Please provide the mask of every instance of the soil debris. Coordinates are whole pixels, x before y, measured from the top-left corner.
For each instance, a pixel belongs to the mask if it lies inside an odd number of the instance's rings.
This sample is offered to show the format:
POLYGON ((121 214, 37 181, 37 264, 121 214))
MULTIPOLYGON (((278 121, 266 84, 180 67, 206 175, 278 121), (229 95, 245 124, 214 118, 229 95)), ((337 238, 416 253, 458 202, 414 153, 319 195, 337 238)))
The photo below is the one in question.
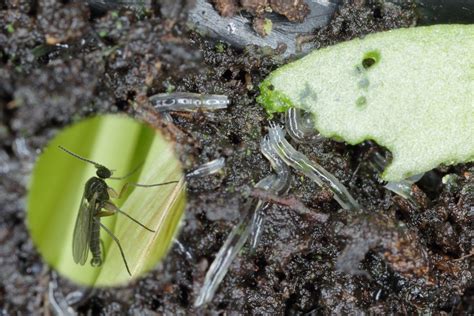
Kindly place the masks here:
POLYGON ((233 16, 240 10, 246 11, 258 17, 262 16, 267 12, 275 12, 285 17, 292 22, 302 22, 309 12, 310 12, 308 4, 303 0, 241 0, 238 4, 236 0, 211 0, 217 10, 222 16, 227 17, 233 16))
POLYGON ((289 21, 294 22, 302 22, 309 12, 309 8, 307 4, 302 0, 270 0, 270 6, 273 11, 282 15, 286 17, 289 21))
MULTIPOLYGON (((74 1, 47 0, 42 1, 10 0, 0 2, 0 307, 2 314, 49 314, 48 287, 53 275, 34 248, 24 224, 28 178, 34 161, 48 140, 61 128, 84 117, 101 113, 121 113, 144 119, 152 125, 161 128, 174 139, 186 170, 192 170, 204 163, 222 157, 227 161, 221 172, 188 181, 188 205, 179 240, 184 249, 190 249, 195 259, 188 258, 175 248, 151 273, 127 286, 111 289, 93 289, 70 306, 80 314, 197 314, 264 314, 395 313, 472 314, 472 206, 474 202, 473 164, 436 168, 437 180, 416 183, 428 201, 422 208, 403 208, 378 181, 378 177, 365 159, 363 146, 351 146, 328 139, 314 145, 294 144, 297 149, 335 175, 365 208, 356 212, 341 210, 330 194, 306 178, 294 177, 291 191, 267 209, 260 243, 252 255, 246 247, 231 266, 213 301, 200 311, 193 304, 208 268, 233 226, 239 219, 250 188, 258 181, 271 173, 270 165, 259 152, 259 145, 269 123, 266 114, 255 102, 256 88, 266 75, 285 61, 264 49, 213 40, 189 30, 186 15, 189 1, 162 1, 160 6, 142 10, 129 6, 118 6, 109 11, 90 12, 90 6, 74 1), (153 111, 148 98, 154 94, 172 91, 227 95, 232 102, 227 109, 211 112, 171 113, 172 122, 163 120, 162 115, 153 111), (301 205, 318 215, 316 219, 292 211, 301 205), (342 264, 344 258, 354 265, 342 264), (349 274, 336 269, 338 265, 349 274)), ((346 2, 326 29, 310 33, 313 45, 323 46, 372 32, 413 25, 417 21, 410 5, 381 7, 377 0, 358 5, 346 2)), ((66 296, 82 289, 59 276, 57 289, 66 296)), ((285 119, 275 117, 281 124, 285 119)))
POLYGON ((227 17, 234 16, 237 11, 238 6, 235 0, 211 0, 214 5, 216 9, 222 16, 227 17))
MULTIPOLYGON (((278 54, 282 54, 283 58, 293 55, 305 55, 314 45, 309 41, 305 41, 300 38, 312 38, 314 30, 328 24, 338 6, 340 1, 330 2, 311 1, 307 3, 303 1, 277 1, 269 2, 261 0, 241 1, 238 13, 228 16, 221 14, 208 2, 204 0, 196 0, 196 6, 190 10, 189 19, 191 25, 200 33, 231 44, 235 47, 246 49, 250 44, 263 48, 267 51, 271 48, 278 54), (275 6, 275 10, 271 7, 272 2, 275 6)), ((232 8, 235 2, 223 0, 218 3, 232 3, 232 8)))

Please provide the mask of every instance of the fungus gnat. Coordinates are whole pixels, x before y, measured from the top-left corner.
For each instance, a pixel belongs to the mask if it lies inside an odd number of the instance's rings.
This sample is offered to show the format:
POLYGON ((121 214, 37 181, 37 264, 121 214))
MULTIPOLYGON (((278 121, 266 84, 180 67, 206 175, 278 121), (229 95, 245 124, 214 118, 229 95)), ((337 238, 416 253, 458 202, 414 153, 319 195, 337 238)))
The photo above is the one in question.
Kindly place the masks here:
POLYGON ((104 225, 100 221, 100 217, 110 216, 118 213, 122 214, 143 228, 151 232, 155 232, 118 208, 115 204, 110 201, 110 198, 120 198, 129 185, 141 187, 153 187, 175 183, 179 181, 173 181, 156 184, 150 184, 126 183, 118 193, 106 184, 105 179, 120 180, 127 178, 139 168, 137 168, 127 175, 122 177, 112 177, 112 171, 106 167, 91 160, 82 157, 59 145, 60 149, 73 156, 83 161, 93 164, 97 170, 96 175, 92 177, 86 182, 84 191, 77 216, 73 234, 72 248, 74 261, 79 264, 84 265, 87 260, 89 248, 93 256, 90 262, 93 267, 101 266, 102 263, 100 237, 100 228, 104 229, 116 243, 118 247, 128 273, 131 277, 131 273, 121 245, 117 237, 104 225))

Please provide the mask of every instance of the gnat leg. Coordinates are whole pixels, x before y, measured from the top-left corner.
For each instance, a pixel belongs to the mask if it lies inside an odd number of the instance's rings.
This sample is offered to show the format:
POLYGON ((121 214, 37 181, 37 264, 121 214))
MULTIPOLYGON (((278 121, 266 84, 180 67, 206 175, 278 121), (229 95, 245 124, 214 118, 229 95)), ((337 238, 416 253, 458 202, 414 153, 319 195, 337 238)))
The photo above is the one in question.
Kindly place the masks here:
POLYGON ((147 227, 143 224, 141 223, 137 220, 121 210, 116 206, 112 203, 107 201, 107 202, 104 203, 104 208, 109 212, 105 212, 103 211, 99 213, 99 216, 101 216, 101 213, 106 213, 108 214, 110 212, 115 213, 117 212, 124 215, 137 224, 147 230, 151 232, 155 232, 155 230, 153 230, 147 227))
POLYGON ((116 180, 122 180, 127 178, 131 176, 132 175, 142 167, 143 163, 144 162, 142 162, 133 169, 132 170, 132 171, 125 175, 120 177, 109 177, 109 179, 116 180))
POLYGON ((116 243, 118 247, 125 265, 127 271, 130 276, 132 276, 122 248, 120 243, 117 237, 104 225, 94 218, 94 220, 99 222, 100 226, 107 232, 116 243))
POLYGON ((121 189, 119 192, 119 193, 112 188, 110 187, 107 188, 107 190, 109 194, 109 196, 115 199, 120 199, 126 190, 128 189, 129 183, 126 183, 121 189))
POLYGON ((107 189, 109 194, 112 198, 116 198, 120 199, 125 191, 127 190, 129 186, 144 187, 154 187, 171 184, 180 182, 178 181, 168 181, 170 182, 166 182, 157 184, 144 184, 134 183, 128 182, 130 183, 125 183, 119 192, 118 194, 113 188, 109 187, 107 189))

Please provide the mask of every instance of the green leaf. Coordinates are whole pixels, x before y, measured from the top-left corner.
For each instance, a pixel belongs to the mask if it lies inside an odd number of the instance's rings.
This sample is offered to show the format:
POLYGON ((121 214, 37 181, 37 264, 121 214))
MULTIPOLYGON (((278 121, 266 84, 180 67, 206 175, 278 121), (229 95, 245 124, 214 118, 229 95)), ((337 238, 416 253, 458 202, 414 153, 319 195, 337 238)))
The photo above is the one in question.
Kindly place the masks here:
MULTIPOLYGON (((181 166, 174 152, 174 146, 159 133, 145 125, 124 116, 106 115, 82 121, 62 131, 50 142, 36 163, 30 185, 28 200, 28 226, 33 240, 43 258, 63 275, 77 283, 90 286, 109 286, 122 284, 131 279, 128 274, 117 246, 103 229, 100 237, 104 241, 105 259, 101 267, 94 268, 87 261, 84 266, 74 263, 72 256, 72 237, 79 206, 84 190, 85 182, 95 174, 94 166, 71 156, 59 149, 58 145, 63 146, 71 151, 114 170, 114 176, 125 175, 143 162, 142 168, 125 180, 106 180, 107 184, 119 192, 126 181, 148 184, 159 183, 176 180, 182 180, 177 184, 149 188, 133 187, 120 199, 111 201, 121 209, 148 227, 155 229, 156 233, 149 232, 120 214, 102 218, 101 222, 110 229, 119 240, 122 246, 133 277, 151 269, 166 254, 177 230, 185 205, 185 193, 181 166)), ((88 261, 93 257, 89 254, 88 261)))
POLYGON ((474 25, 440 25, 436 26, 402 29, 369 35, 363 39, 354 40, 316 51, 301 59, 276 70, 260 85, 261 94, 258 100, 269 113, 283 111, 290 106, 302 108, 314 114, 316 127, 322 135, 344 140, 352 145, 371 139, 390 150, 394 158, 382 176, 386 181, 397 181, 431 169, 440 165, 474 161, 474 25))

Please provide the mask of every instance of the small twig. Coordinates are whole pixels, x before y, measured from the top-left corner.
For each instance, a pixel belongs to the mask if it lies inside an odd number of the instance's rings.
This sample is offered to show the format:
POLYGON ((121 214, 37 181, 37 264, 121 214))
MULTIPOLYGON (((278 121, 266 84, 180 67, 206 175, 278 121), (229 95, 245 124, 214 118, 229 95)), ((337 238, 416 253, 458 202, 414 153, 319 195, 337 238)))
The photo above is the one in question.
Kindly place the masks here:
POLYGON ((349 185, 352 186, 355 180, 357 174, 361 166, 361 163, 359 163, 353 173, 349 182, 349 185))
POLYGON ((329 216, 326 214, 315 212, 306 207, 303 203, 293 196, 284 197, 280 197, 268 191, 260 189, 254 189, 250 194, 251 196, 267 202, 289 207, 293 210, 297 212, 301 215, 308 215, 310 216, 319 222, 325 223, 329 216))
POLYGON ((471 249, 471 252, 468 254, 461 257, 457 259, 452 260, 454 261, 461 261, 474 255, 474 249, 471 249))

